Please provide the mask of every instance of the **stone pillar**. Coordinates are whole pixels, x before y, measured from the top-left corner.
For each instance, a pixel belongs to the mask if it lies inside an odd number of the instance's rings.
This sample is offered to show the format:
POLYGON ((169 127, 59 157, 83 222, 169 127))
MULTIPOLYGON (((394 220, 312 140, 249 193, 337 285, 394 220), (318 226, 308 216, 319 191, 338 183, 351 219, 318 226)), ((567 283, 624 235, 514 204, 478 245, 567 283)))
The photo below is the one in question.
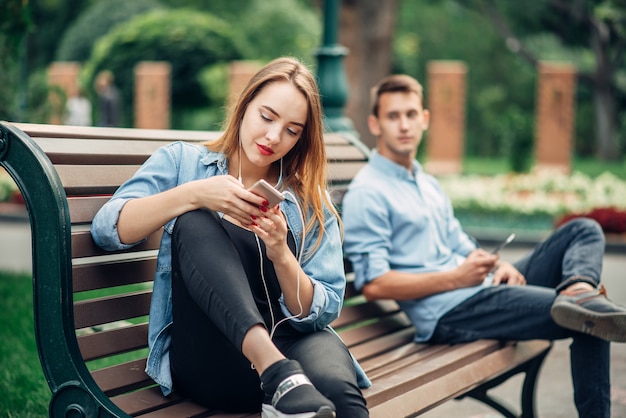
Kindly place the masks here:
POLYGON ((427 69, 428 75, 428 85, 426 89, 428 97, 426 108, 430 111, 430 125, 427 133, 427 154, 425 169, 429 172, 436 175, 451 174, 457 174, 461 172, 464 149, 466 82, 467 66, 461 61, 433 61, 428 63, 427 69))
POLYGON ((169 129, 170 125, 170 104, 171 100, 170 89, 171 65, 166 62, 139 62, 135 68, 135 98, 134 102, 135 110, 135 127, 146 129, 169 129))
POLYGON ((260 61, 233 61, 229 64, 228 85, 228 102, 229 108, 234 105, 240 93, 251 78, 263 65, 260 61))
MULTIPOLYGON (((78 95, 79 82, 80 64, 76 62, 53 62, 48 68, 47 77, 48 75, 48 86, 53 86, 60 87, 66 96, 65 99, 78 95)), ((50 91, 49 98, 52 110, 50 117, 50 123, 55 124, 62 124, 65 101, 54 89, 50 91)))
POLYGON ((575 103, 576 75, 576 68, 572 65, 567 63, 545 62, 540 62, 538 66, 538 79, 536 117, 536 141, 535 146, 536 170, 554 170, 567 174, 571 171, 571 159, 573 139, 575 103))

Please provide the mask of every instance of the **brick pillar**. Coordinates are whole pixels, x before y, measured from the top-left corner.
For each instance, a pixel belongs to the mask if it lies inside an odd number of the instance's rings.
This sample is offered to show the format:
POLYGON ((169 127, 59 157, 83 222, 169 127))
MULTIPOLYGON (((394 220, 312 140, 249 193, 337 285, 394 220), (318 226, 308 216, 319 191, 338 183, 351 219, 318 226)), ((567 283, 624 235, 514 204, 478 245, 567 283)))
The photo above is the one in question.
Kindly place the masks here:
POLYGON ((447 174, 457 174, 461 172, 464 147, 465 117, 466 82, 467 66, 461 61, 430 61, 427 66, 428 78, 428 85, 426 89, 428 96, 427 108, 430 112, 430 125, 426 134, 428 139, 427 144, 427 155, 425 169, 434 175, 447 174))
POLYGON ((535 170, 555 170, 568 174, 571 170, 571 160, 574 124, 576 77, 576 68, 569 63, 540 62, 538 66, 539 75, 538 80, 536 118, 536 142, 535 147, 536 165, 535 170))
POLYGON ((254 74, 262 67, 262 63, 258 61, 232 61, 229 65, 229 70, 228 101, 229 107, 233 106, 244 87, 254 74))
MULTIPOLYGON (((61 88, 65 94, 67 99, 78 94, 78 82, 80 70, 80 64, 76 62, 53 62, 48 68, 47 76, 49 86, 57 86, 61 88)), ((49 95, 49 99, 52 110, 50 117, 50 123, 55 124, 62 124, 64 108, 64 100, 53 89, 49 95)))
POLYGON ((135 98, 134 102, 135 110, 135 127, 146 129, 169 129, 170 125, 170 89, 171 65, 166 62, 139 62, 135 68, 135 98))

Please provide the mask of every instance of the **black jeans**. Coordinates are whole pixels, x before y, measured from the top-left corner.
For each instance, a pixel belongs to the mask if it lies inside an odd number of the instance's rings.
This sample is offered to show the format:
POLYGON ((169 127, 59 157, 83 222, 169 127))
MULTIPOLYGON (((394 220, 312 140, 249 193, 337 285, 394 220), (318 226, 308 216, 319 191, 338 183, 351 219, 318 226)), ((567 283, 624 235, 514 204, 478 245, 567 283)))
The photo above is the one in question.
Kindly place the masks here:
MULTIPOLYGON (((246 265, 249 261, 240 256, 241 249, 233 241, 216 212, 194 211, 180 216, 175 223, 172 247, 173 324, 170 357, 175 389, 197 401, 212 408, 236 412, 259 411, 263 398, 258 375, 241 352, 242 341, 247 331, 256 324, 267 325, 264 316, 267 305, 260 304, 251 289, 251 283, 260 279, 246 275, 246 265)), ((284 330, 276 333, 273 341, 287 358, 297 360, 317 389, 336 404, 338 417, 367 417, 368 413, 361 392, 356 383, 356 375, 349 352, 341 340, 329 331, 301 334, 287 324, 283 324, 284 330)))

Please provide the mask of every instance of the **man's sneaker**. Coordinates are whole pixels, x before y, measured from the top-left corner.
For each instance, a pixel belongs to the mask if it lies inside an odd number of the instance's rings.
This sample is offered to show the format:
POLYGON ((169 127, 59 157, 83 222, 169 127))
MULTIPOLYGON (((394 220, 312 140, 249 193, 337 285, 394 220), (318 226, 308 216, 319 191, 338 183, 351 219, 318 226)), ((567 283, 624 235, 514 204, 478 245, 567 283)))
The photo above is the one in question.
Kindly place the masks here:
POLYGON ((269 367, 261 376, 261 386, 265 394, 265 398, 262 407, 262 418, 335 418, 335 405, 320 393, 312 384, 297 361, 284 359, 269 367))
POLYGON ((626 342, 626 308, 616 304, 607 298, 605 287, 601 284, 598 290, 575 293, 561 292, 554 301, 551 310, 551 316, 557 324, 565 328, 592 335, 605 340, 617 342, 626 342))

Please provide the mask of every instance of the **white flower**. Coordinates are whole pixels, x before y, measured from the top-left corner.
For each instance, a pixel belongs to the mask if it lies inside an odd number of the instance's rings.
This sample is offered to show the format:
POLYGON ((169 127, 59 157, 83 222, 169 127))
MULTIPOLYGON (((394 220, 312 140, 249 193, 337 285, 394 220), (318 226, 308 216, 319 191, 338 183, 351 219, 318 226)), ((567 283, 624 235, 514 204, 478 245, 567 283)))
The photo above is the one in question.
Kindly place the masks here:
POLYGON ((614 207, 618 209, 626 209, 626 183, 610 173, 605 173, 594 179, 577 171, 569 175, 539 172, 530 174, 483 176, 474 175, 442 176, 439 181, 451 200, 455 210, 470 210, 519 213, 531 215, 536 214, 547 214, 553 216, 559 216, 564 214, 586 212, 599 207, 614 207))

